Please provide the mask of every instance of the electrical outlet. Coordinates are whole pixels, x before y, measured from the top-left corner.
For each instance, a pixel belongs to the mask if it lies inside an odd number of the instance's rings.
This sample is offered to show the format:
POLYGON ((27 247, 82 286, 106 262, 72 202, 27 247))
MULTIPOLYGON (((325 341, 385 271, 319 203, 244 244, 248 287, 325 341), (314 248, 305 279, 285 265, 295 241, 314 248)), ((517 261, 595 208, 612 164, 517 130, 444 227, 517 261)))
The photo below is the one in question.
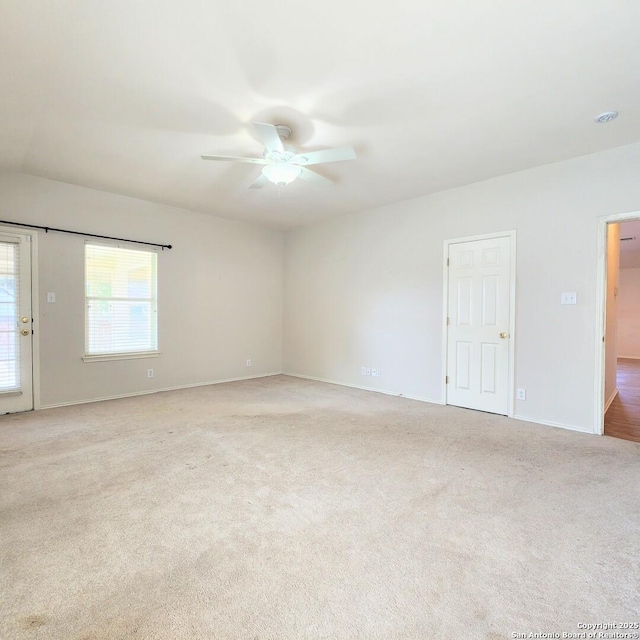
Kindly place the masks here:
POLYGON ((364 366, 362 367, 361 368, 361 375, 364 376, 371 376, 372 374, 372 369, 364 366))
POLYGON ((371 375, 374 377, 378 377, 381 375, 381 371, 378 369, 372 369, 371 371, 371 375))
POLYGON ((150 378, 154 378, 154 369, 148 369, 147 372, 147 377, 150 378))
POLYGON ((573 305, 577 304, 577 292, 564 292, 561 296, 561 304, 566 305, 573 305))
POLYGON ((518 388, 517 391, 517 399, 520 400, 526 400, 526 389, 522 388, 518 388))
POLYGON ((252 361, 250 358, 246 360, 246 366, 248 367, 252 366, 252 361))

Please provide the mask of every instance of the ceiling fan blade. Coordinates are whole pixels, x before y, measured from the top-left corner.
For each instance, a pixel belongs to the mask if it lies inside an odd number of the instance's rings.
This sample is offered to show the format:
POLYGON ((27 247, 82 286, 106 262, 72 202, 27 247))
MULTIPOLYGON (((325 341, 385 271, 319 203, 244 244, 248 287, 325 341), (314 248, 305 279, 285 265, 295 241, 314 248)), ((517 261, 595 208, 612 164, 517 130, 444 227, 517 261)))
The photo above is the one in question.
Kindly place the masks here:
POLYGON ((282 141, 275 126, 270 124, 254 122, 253 125, 256 132, 266 148, 268 152, 276 151, 282 153, 284 149, 282 141))
POLYGON ((301 171, 298 177, 304 180, 310 182, 323 185, 334 184, 333 181, 313 171, 303 167, 299 167, 301 171))
POLYGON ((262 188, 270 183, 268 179, 265 175, 261 174, 250 184, 249 184, 247 188, 252 189, 258 189, 262 188))
POLYGON ((357 155, 355 151, 352 147, 335 148, 296 154, 289 162, 301 165, 311 165, 315 164, 351 160, 356 159, 357 155))
POLYGON ((262 158, 236 157, 228 156, 206 155, 201 155, 201 158, 205 160, 224 161, 231 161, 248 163, 261 164, 268 164, 271 162, 262 158))

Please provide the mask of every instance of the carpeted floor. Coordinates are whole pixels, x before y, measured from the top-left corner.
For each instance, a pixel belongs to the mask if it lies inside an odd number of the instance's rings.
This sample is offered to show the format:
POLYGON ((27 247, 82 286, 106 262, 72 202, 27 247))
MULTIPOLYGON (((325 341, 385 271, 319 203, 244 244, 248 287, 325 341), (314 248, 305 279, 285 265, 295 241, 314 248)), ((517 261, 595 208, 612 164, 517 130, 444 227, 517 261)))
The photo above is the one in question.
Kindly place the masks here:
POLYGON ((640 622, 640 444, 539 426, 495 416, 281 376, 1 417, 0 516, 0 639, 113 640, 123 639, 208 640, 355 639, 361 640, 514 638, 516 633, 580 632, 579 624, 640 622))

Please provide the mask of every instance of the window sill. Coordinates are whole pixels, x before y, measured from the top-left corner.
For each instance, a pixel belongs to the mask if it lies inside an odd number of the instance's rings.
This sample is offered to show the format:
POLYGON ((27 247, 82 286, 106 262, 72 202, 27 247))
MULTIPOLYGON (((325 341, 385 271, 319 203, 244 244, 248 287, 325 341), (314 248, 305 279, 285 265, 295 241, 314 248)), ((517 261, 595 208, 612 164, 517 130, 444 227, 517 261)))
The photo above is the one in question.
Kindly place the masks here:
POLYGON ((147 358, 154 358, 159 356, 163 352, 157 351, 152 351, 150 352, 120 353, 116 354, 88 355, 83 356, 82 359, 85 363, 96 362, 119 360, 125 360, 147 358))

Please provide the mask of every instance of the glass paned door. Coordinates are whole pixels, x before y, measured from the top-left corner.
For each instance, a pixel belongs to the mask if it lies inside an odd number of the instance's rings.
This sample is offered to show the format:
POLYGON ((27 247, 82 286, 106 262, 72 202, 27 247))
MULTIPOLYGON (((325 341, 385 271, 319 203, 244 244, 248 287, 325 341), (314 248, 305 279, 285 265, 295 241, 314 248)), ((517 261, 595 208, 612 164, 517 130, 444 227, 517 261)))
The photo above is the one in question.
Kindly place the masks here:
POLYGON ((8 413, 33 409, 32 358, 31 273, 31 247, 28 236, 4 234, 0 232, 0 413, 8 413))

